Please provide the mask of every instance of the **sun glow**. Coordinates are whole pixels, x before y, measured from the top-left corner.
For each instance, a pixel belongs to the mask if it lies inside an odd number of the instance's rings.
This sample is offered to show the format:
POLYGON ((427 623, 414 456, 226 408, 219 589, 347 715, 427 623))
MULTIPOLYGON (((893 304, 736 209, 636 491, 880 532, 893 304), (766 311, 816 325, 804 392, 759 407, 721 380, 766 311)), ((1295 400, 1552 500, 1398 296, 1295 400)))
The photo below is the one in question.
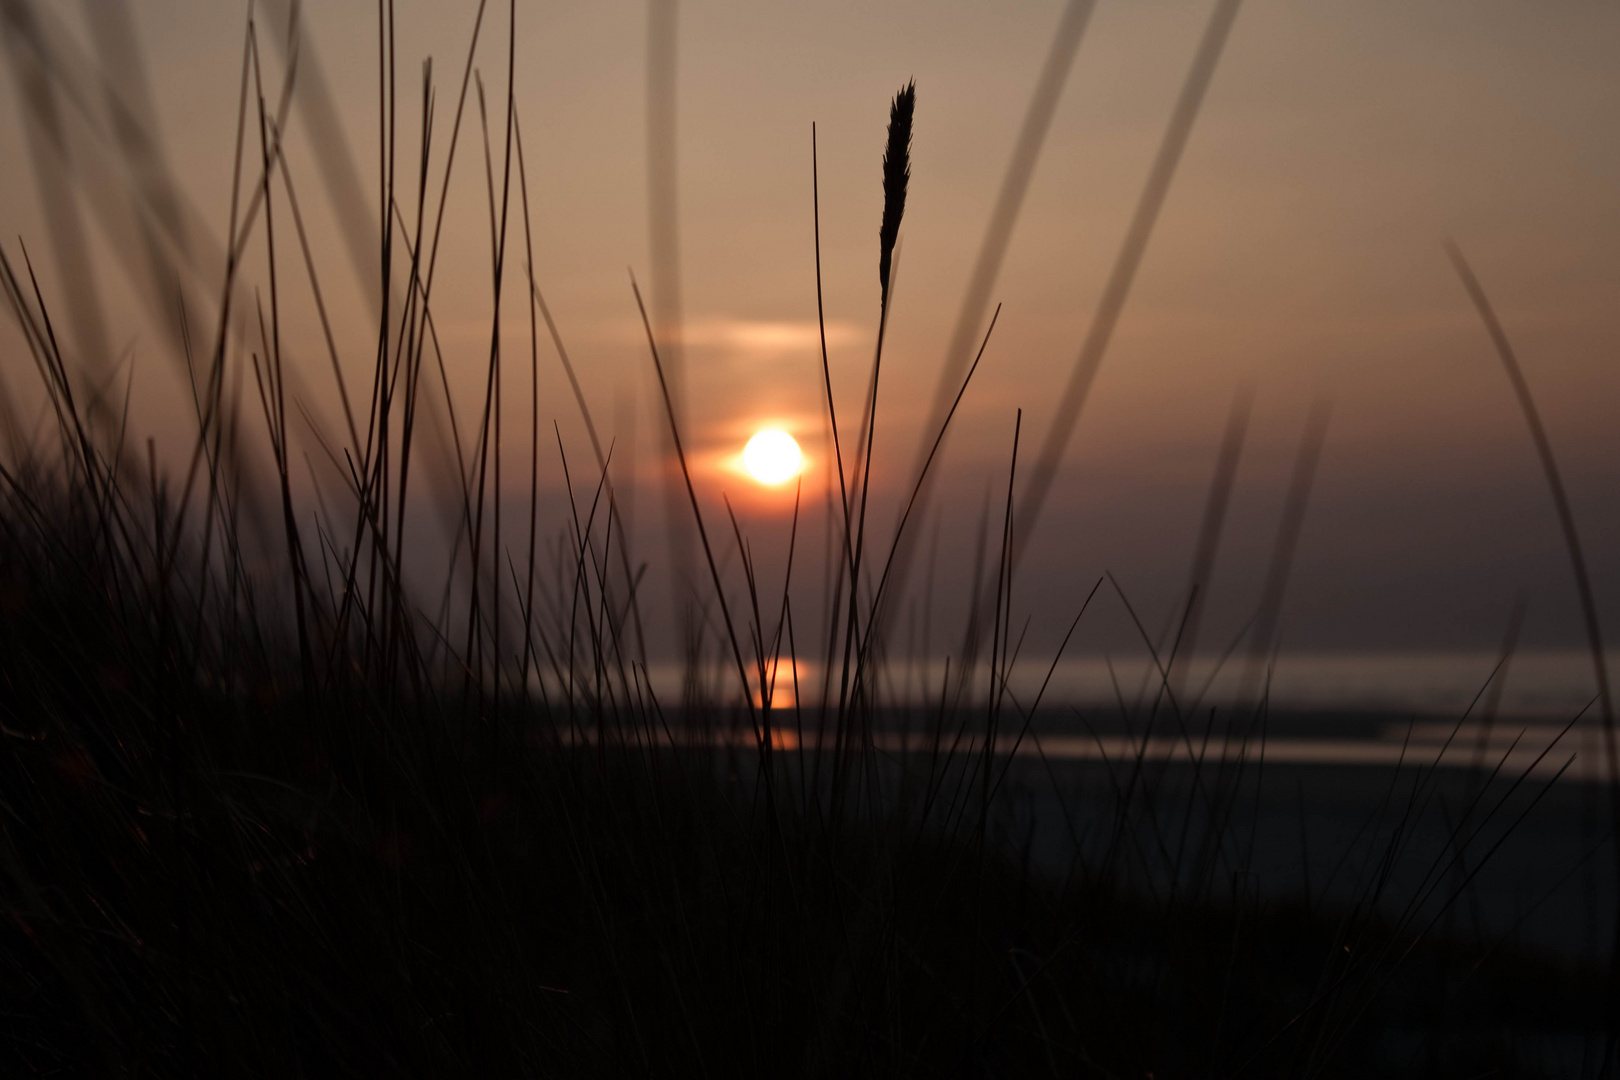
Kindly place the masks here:
POLYGON ((767 429, 759 432, 750 439, 743 452, 743 465, 748 474, 762 484, 777 485, 799 474, 803 459, 798 443, 786 431, 767 429))

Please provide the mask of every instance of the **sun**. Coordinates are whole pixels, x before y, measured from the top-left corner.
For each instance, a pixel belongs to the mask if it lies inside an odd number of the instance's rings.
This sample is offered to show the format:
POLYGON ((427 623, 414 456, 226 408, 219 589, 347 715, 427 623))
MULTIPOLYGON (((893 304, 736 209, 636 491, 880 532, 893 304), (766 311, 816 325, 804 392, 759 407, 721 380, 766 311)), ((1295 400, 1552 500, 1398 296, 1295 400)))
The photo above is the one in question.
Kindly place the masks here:
POLYGON ((780 484, 798 474, 802 466, 803 458, 797 442, 786 432, 774 428, 757 432, 747 443, 743 452, 744 469, 757 481, 766 485, 780 484))

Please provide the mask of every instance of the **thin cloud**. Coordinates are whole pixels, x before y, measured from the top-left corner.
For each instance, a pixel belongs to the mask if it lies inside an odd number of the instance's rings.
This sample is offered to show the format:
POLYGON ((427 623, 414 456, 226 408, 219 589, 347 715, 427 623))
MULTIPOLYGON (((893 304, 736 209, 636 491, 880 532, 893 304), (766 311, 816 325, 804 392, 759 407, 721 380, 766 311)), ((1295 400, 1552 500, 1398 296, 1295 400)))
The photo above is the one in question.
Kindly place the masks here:
MULTIPOLYGON (((685 329, 685 343, 690 346, 715 348, 759 354, 784 354, 820 350, 820 331, 816 322, 811 320, 747 320, 718 316, 690 321, 685 329)), ((860 330, 854 323, 829 322, 826 327, 826 341, 829 349, 845 346, 859 340, 860 330)))

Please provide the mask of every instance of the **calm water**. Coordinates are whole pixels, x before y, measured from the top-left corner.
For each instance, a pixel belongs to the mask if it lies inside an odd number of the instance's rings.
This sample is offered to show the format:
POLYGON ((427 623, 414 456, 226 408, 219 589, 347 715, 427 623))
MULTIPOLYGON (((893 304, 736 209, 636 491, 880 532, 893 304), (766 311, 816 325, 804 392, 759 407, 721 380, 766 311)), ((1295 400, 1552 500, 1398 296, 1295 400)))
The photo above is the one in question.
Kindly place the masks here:
MULTIPOLYGON (((1125 867, 1139 886, 1161 894, 1200 868, 1213 896, 1233 890, 1335 913, 1370 904, 1416 931, 1497 943, 1572 962, 1602 963, 1612 940, 1616 890, 1604 743, 1596 725, 1586 720, 1566 731, 1561 724, 1500 720, 1490 724, 1400 719, 1385 713, 1278 713, 1245 739, 1213 723, 1186 732, 1161 718, 1150 731, 1119 719, 1090 727, 1074 711, 1052 711, 1021 732, 1017 719, 1004 718, 991 768, 998 780, 992 827, 1042 872, 1059 878, 1077 865, 1125 867)), ((876 787, 886 800, 913 797, 931 773, 944 793, 979 790, 984 716, 968 713, 941 727, 937 748, 932 730, 881 730, 873 734, 876 787)), ((814 716, 773 713, 774 760, 788 791, 810 784, 819 745, 824 766, 832 756, 834 738, 814 735, 814 716)), ((745 777, 757 767, 752 733, 740 726, 729 733, 679 736, 682 741, 734 749, 731 768, 745 777)), ((936 803, 935 821, 966 821, 970 807, 955 817, 936 803)))

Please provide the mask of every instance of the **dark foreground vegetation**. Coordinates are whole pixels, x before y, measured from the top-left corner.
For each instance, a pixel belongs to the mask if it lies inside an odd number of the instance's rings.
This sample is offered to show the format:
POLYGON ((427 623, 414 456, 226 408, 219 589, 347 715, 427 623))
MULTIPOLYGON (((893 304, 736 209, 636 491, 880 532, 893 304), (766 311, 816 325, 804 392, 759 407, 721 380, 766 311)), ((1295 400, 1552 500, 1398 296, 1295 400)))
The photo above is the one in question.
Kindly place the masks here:
MULTIPOLYGON (((296 649, 249 619, 270 597, 164 569, 149 510, 123 502, 108 512, 88 487, 7 476, 3 542, 3 805, 5 1007, 0 1052, 7 1075, 548 1075, 1453 1076, 1562 1074, 1603 1029, 1603 980, 1482 943, 1443 941, 1428 919, 1391 919, 1369 880, 1366 908, 1331 913, 1260 898, 1212 841, 1186 847, 1172 891, 1136 875, 1155 806, 1192 796, 1185 786, 1123 795, 1111 854, 1060 879, 1032 872, 1008 831, 979 818, 978 760, 953 771, 925 752, 882 797, 851 781, 842 809, 795 782, 802 755, 773 753, 778 784, 763 783, 755 751, 671 743, 664 724, 731 723, 738 714, 663 715, 648 701, 574 713, 599 739, 571 739, 569 712, 552 705, 347 677, 360 657, 343 656, 326 681, 302 685, 296 649)), ((1218 807, 1236 796, 1233 777, 1210 770, 1208 795, 1218 807)))
MULTIPOLYGON (((446 393, 430 301, 436 235, 426 119, 419 177, 384 180, 383 311, 370 387, 341 386, 349 440, 323 451, 342 480, 319 494, 295 482, 306 460, 282 354, 278 290, 303 279, 320 296, 279 135, 289 91, 267 86, 250 29, 243 76, 243 149, 218 319, 209 331, 177 311, 197 426, 190 456, 173 470, 130 434, 109 390, 64 356, 49 304, 20 248, 2 266, 7 297, 40 374, 45 436, 12 449, 0 478, 0 1070, 7 1075, 814 1076, 1595 1076, 1611 1052, 1607 957, 1568 967, 1452 931, 1448 918, 1489 849, 1470 846, 1507 803, 1481 788, 1414 891, 1391 896, 1389 871, 1434 793, 1422 769, 1401 776, 1378 812, 1387 857, 1363 867, 1350 904, 1286 902, 1255 887, 1237 822, 1260 771, 1264 707, 1199 717, 1247 752, 1179 772, 1119 761, 1110 813, 1069 824, 1092 837, 1060 871, 1032 861, 996 736, 1038 737, 1008 687, 1015 506, 1008 494, 1000 548, 980 564, 983 600, 936 708, 884 699, 881 672, 890 568, 905 561, 903 535, 881 553, 867 535, 866 479, 882 349, 855 440, 830 417, 840 473, 829 611, 795 622, 788 589, 765 597, 740 526, 706 524, 681 456, 679 410, 649 325, 649 349, 664 395, 691 579, 705 584, 683 631, 691 678, 669 702, 655 694, 640 628, 639 555, 627 549, 604 446, 565 521, 539 522, 534 466, 545 429, 537 395, 524 439, 500 438, 502 380, 535 393, 538 344, 514 361, 493 331, 481 414, 457 417, 446 393), (423 488, 419 419, 437 410, 447 421, 453 551, 441 594, 420 585, 404 504, 423 488), (825 681, 793 708, 773 676, 814 655, 825 681), (516 530, 498 519, 512 477, 528 477, 528 515, 516 530), (896 757, 873 737, 904 714, 921 749, 896 757), (535 534, 563 536, 566 558, 537 567, 535 534), (257 297, 239 279, 249 260, 268 272, 257 297)), ((551 325, 508 224, 529 224, 521 138, 512 102, 488 103, 478 82, 498 315, 503 273, 551 325)), ((880 285, 884 308, 907 184, 913 89, 895 98, 885 163, 880 285)), ((1170 670, 1144 722, 1187 730, 1170 670)), ((1525 776, 1501 777, 1527 813, 1540 787, 1525 776)), ((479 139, 458 105, 449 144, 479 139)))

